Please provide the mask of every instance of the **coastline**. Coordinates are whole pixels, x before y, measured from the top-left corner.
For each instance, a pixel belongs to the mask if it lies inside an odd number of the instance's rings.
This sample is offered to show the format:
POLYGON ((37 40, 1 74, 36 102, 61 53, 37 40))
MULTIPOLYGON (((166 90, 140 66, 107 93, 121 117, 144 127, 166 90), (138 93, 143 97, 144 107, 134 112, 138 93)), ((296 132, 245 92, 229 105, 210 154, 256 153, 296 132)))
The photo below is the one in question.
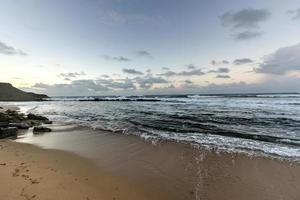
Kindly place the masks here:
MULTIPOLYGON (((151 143, 133 135, 126 135, 70 125, 58 124, 45 125, 51 128, 52 132, 37 135, 32 133, 32 128, 25 130, 20 130, 17 139, 13 141, 8 139, 0 140, 0 199, 91 199, 162 199, 166 200, 171 199, 179 200, 188 199, 236 200, 241 199, 297 199, 300 194, 300 163, 289 160, 283 160, 272 157, 254 156, 241 153, 223 152, 212 150, 194 148, 190 145, 168 141, 159 141, 151 143)), ((17 107, 2 106, 2 110, 9 109, 17 110, 17 107)))
MULTIPOLYGON (((300 182, 300 166, 298 163, 264 157, 253 157, 237 153, 218 153, 214 151, 210 151, 195 149, 188 145, 174 143, 172 142, 163 142, 153 145, 134 136, 108 133, 81 127, 63 126, 52 125, 53 133, 43 135, 34 137, 21 137, 16 141, 34 144, 44 148, 51 152, 57 152, 57 149, 75 153, 94 162, 97 173, 109 174, 115 177, 119 178, 120 182, 128 182, 129 191, 141 192, 139 199, 217 199, 246 199, 297 199, 300 194, 299 188, 300 182)), ((90 165, 92 163, 84 161, 82 165, 90 165)), ((126 195, 121 197, 126 200, 126 195)), ((130 196, 130 200, 135 198, 130 196)))

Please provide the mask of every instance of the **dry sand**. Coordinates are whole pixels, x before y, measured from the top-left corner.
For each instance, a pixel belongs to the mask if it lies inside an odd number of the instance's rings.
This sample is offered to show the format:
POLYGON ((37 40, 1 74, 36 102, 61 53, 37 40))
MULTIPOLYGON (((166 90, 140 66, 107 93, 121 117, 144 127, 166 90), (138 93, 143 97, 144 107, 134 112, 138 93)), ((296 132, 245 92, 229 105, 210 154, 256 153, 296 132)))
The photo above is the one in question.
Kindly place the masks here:
POLYGON ((132 185, 125 181, 103 172, 91 161, 77 156, 73 154, 56 150, 44 150, 28 144, 22 144, 5 140, 7 141, 0 141, 0 200, 26 200, 30 199, 49 200, 71 200, 116 199, 155 199, 156 195, 150 196, 147 194, 143 193, 143 188, 132 185))

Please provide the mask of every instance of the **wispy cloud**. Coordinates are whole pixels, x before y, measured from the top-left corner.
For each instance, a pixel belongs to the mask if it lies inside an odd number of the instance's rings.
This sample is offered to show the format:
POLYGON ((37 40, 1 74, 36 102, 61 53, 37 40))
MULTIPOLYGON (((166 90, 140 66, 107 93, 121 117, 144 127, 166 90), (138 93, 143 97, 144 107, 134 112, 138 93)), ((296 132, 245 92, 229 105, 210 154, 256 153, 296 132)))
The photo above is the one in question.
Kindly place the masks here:
POLYGON ((112 56, 104 55, 100 57, 104 58, 102 59, 116 61, 123 62, 127 62, 132 60, 128 58, 123 56, 112 56))
POLYGON ((252 59, 246 58, 241 58, 239 59, 235 59, 233 62, 233 64, 238 65, 250 64, 254 62, 252 59))
POLYGON ((205 71, 204 73, 201 69, 196 69, 188 71, 182 71, 180 72, 168 71, 157 75, 168 77, 175 76, 200 76, 205 75, 205 71))
POLYGON ((211 64, 215 66, 218 65, 226 65, 230 63, 229 61, 225 60, 219 61, 213 60, 212 59, 211 64))
POLYGON ((190 64, 186 66, 188 68, 186 69, 193 70, 197 68, 198 67, 194 66, 196 65, 190 64))
POLYGON ((221 74, 218 75, 214 78, 218 78, 227 79, 232 78, 228 75, 219 75, 221 74))
POLYGON ((258 9, 246 8, 248 9, 244 9, 234 12, 227 12, 225 13, 220 17, 221 23, 224 27, 230 27, 233 34, 234 39, 239 40, 246 40, 255 38, 260 36, 264 33, 258 29, 260 29, 260 24, 265 21, 269 19, 271 14, 268 10, 264 9, 258 9))
POLYGON ((131 13, 114 10, 109 10, 107 11, 103 11, 100 16, 99 19, 101 23, 109 25, 115 25, 135 24, 139 24, 158 25, 165 24, 168 22, 161 16, 147 15, 143 13, 135 13, 129 12, 131 13))
POLYGON ((71 80, 73 78, 77 78, 81 76, 85 76, 86 74, 83 72, 71 72, 67 73, 61 73, 57 76, 62 77, 66 80, 71 80))
POLYGON ((192 84, 194 83, 190 80, 185 80, 184 83, 188 84, 192 84))
POLYGON ((233 36, 235 40, 247 40, 255 38, 260 36, 263 35, 263 32, 259 31, 251 30, 253 31, 247 30, 249 31, 245 31, 238 33, 234 34, 233 36))
POLYGON ((3 42, 0 41, 0 54, 9 55, 16 55, 27 56, 27 53, 23 52, 25 51, 20 50, 8 45, 3 42))
POLYGON ((165 79, 161 77, 155 77, 151 75, 148 76, 140 77, 135 78, 135 81, 140 85, 138 86, 142 89, 147 89, 151 88, 154 84, 163 84, 168 83, 170 82, 165 79))
POLYGON ((139 50, 135 52, 137 53, 136 54, 139 56, 144 57, 153 58, 152 54, 148 51, 144 50, 139 50))
POLYGON ((133 69, 129 69, 125 68, 121 70, 124 71, 122 72, 132 75, 143 75, 144 73, 140 71, 133 69))
POLYGON ((209 73, 228 73, 231 71, 227 68, 219 68, 216 70, 210 70, 209 73))
POLYGON ((297 20, 300 19, 300 8, 294 10, 290 10, 287 12, 291 15, 293 20, 297 20))

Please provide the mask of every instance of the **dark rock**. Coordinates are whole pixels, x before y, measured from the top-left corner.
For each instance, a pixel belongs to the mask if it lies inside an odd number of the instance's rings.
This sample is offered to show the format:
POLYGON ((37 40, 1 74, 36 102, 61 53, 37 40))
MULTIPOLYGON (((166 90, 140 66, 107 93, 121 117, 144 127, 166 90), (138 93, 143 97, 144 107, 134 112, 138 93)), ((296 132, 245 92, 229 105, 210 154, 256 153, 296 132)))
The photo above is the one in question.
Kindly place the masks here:
POLYGON ((48 132, 49 132, 53 131, 49 128, 41 126, 38 126, 33 128, 33 133, 36 134, 48 132))
POLYGON ((4 113, 0 113, 0 122, 4 122, 15 123, 21 122, 25 119, 25 115, 21 113, 19 113, 15 111, 14 111, 9 110, 4 113))
POLYGON ((18 135, 17 134, 17 130, 19 130, 15 127, 9 127, 7 128, 0 128, 0 136, 1 140, 3 138, 14 136, 18 135))
POLYGON ((37 115, 31 113, 27 115, 27 119, 32 120, 49 121, 49 119, 43 116, 37 115))
POLYGON ((51 121, 46 117, 38 115, 36 115, 31 113, 27 115, 27 119, 26 122, 31 126, 38 126, 42 124, 52 124, 52 121, 51 121))
POLYGON ((9 116, 7 114, 1 113, 0 114, 0 122, 7 122, 8 124, 9 120, 9 116))
POLYGON ((0 122, 0 128, 4 128, 8 126, 8 122, 0 122))
POLYGON ((42 122, 45 124, 52 124, 52 121, 48 120, 42 122))
POLYGON ((39 126, 42 124, 41 121, 35 120, 25 120, 25 121, 30 127, 39 126))
POLYGON ((19 129, 28 129, 29 127, 30 126, 26 123, 9 123, 8 126, 11 127, 15 127, 19 129))

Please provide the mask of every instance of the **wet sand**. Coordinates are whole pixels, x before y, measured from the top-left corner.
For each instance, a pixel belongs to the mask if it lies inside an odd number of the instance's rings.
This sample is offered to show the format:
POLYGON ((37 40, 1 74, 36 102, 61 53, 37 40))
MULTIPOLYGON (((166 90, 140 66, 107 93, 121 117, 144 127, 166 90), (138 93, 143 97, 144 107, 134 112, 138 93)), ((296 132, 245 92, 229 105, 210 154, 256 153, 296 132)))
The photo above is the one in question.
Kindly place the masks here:
MULTIPOLYGON (((53 161, 63 153, 64 160, 70 160, 66 162, 58 162, 55 166, 61 169, 63 175, 72 167, 72 174, 67 175, 73 180, 77 177, 77 181, 85 178, 80 174, 89 173, 89 180, 93 180, 93 184, 88 184, 93 188, 99 188, 95 194, 92 199, 103 199, 101 195, 110 195, 109 199, 136 199, 194 199, 221 200, 280 199, 300 199, 300 165, 296 163, 263 157, 251 157, 246 155, 234 153, 218 153, 211 151, 194 149, 187 145, 168 142, 159 142, 154 145, 137 137, 103 132, 77 127, 52 125, 53 133, 36 136, 32 136, 30 130, 20 137, 17 141, 21 143, 31 143, 47 149, 43 151, 39 148, 30 146, 33 152, 41 152, 40 157, 28 152, 32 159, 36 159, 37 163, 42 163, 41 158, 49 157, 48 153, 52 155, 53 161), (118 193, 118 198, 113 189, 117 183, 119 188, 123 188, 124 193, 118 193), (83 159, 72 154, 50 149, 57 149, 72 152, 85 158, 83 159), (71 162, 79 159, 80 166, 71 162), (100 190, 106 185, 110 190, 100 190), (102 176, 107 180, 104 185, 102 176), (94 170, 87 170, 90 166, 94 170), (95 179, 92 177, 100 177, 95 179)), ((81 194, 87 194, 88 188, 83 180, 77 188, 71 184, 66 184, 70 191, 76 193, 80 187, 81 194)), ((57 184, 61 178, 57 176, 52 178, 56 181, 48 183, 53 186, 54 192, 58 188, 57 184)), ((14 185, 13 178, 9 177, 13 171, 13 166, 4 184, 14 185)), ((18 155, 16 163, 24 162, 28 163, 27 157, 18 155)), ((11 152, 25 144, 11 143, 11 152)), ((57 199, 52 196, 48 196, 48 199, 57 199)), ((37 166, 33 162, 32 167, 37 166)), ((43 171, 39 176, 43 177, 43 171)), ((26 153, 26 149, 21 151, 26 153)))

